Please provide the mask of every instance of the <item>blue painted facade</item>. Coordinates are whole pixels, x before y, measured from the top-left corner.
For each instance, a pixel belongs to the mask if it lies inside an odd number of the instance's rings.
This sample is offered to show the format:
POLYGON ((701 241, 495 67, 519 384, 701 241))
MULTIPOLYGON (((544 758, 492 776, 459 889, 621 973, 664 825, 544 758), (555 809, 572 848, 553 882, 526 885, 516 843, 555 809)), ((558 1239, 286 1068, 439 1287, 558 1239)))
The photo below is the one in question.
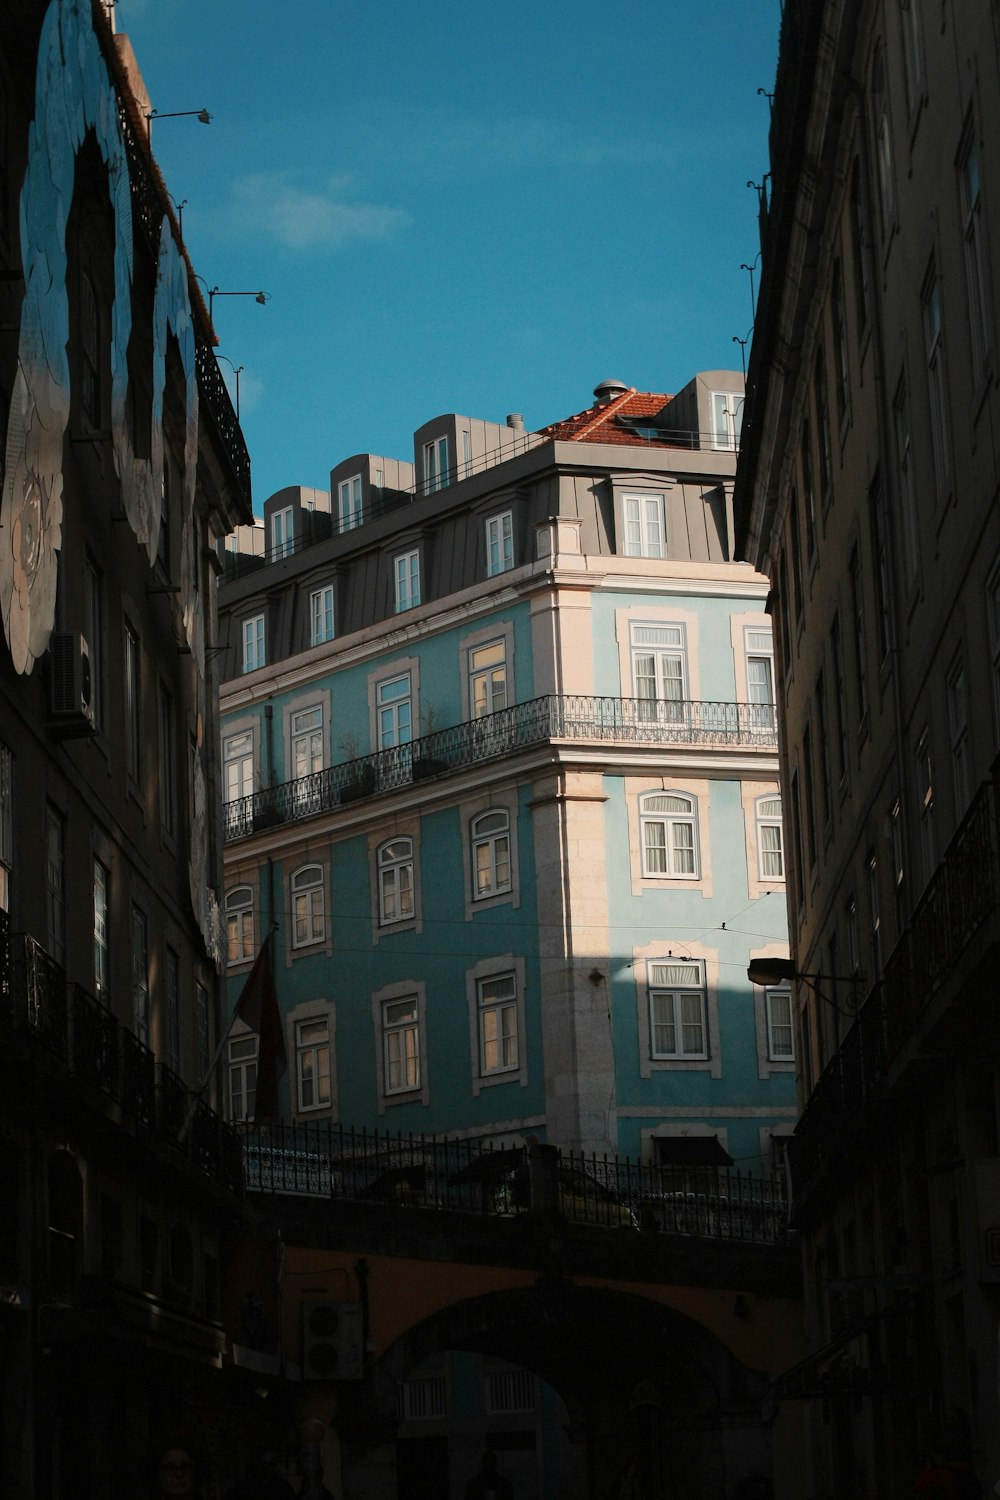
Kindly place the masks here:
MULTIPOLYGON (((220 594, 220 633, 232 652, 222 699, 231 1003, 235 1005, 257 946, 273 921, 275 973, 290 1066, 283 1082, 288 1118, 515 1140, 530 1134, 562 1146, 670 1161, 678 1140, 715 1140, 742 1169, 772 1168, 794 1121, 794 1061, 781 997, 756 993, 745 975, 751 955, 786 952, 780 830, 762 864, 757 811, 779 793, 773 715, 749 687, 748 653, 766 657, 765 581, 727 556, 724 519, 733 454, 681 451, 667 442, 638 447, 544 440, 424 496, 417 490, 368 523, 339 529, 333 500, 330 534, 283 556, 231 568, 220 594), (299 650, 296 621, 327 586, 354 627, 299 650), (622 555, 635 505, 664 524, 666 556, 622 555), (417 558, 422 603, 397 611, 384 602, 401 554, 417 558), (477 531, 496 538, 495 511, 514 538, 508 567, 485 578, 477 531), (243 622, 263 617, 268 661, 239 670, 243 622), (350 762, 369 777, 352 796, 350 762), (369 619, 357 616, 359 591, 372 601, 369 619)), ((231 1057, 234 1112, 247 1112, 252 1082, 252 1035, 231 1057)), ((230 564, 261 548, 259 532, 235 541, 230 564)))

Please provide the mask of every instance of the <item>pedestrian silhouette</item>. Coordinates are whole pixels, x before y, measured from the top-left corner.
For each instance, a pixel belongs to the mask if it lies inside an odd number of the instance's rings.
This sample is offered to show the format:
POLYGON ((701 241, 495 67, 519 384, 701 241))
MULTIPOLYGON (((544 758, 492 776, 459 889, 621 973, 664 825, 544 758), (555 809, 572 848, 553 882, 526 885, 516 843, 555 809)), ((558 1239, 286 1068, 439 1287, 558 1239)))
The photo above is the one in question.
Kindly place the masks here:
POLYGON ((492 1450, 488 1450, 483 1454, 480 1470, 469 1479, 465 1492, 465 1500, 512 1500, 512 1485, 509 1479, 497 1471, 497 1456, 492 1450))

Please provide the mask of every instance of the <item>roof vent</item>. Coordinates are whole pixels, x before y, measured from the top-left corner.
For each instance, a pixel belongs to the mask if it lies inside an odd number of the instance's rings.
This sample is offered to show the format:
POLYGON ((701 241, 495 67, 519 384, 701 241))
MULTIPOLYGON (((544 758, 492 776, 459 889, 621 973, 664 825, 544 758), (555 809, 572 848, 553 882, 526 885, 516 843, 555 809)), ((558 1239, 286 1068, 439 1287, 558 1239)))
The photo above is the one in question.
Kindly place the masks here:
POLYGON ((507 415, 506 426, 516 432, 524 432, 524 421, 522 413, 512 413, 507 415))
POLYGON ((619 396, 625 393, 629 388, 623 381, 611 379, 605 379, 594 388, 593 394, 598 404, 607 404, 619 396))

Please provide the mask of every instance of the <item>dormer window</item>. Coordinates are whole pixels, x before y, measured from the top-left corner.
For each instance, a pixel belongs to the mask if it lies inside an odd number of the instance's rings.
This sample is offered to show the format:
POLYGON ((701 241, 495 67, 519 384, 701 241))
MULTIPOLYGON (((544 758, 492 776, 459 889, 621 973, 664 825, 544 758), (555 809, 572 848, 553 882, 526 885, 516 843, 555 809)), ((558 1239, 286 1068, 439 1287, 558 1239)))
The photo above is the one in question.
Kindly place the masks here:
POLYGON ((739 446, 743 416, 744 400, 743 395, 735 392, 714 392, 711 396, 711 442, 713 448, 735 451, 739 446))
POLYGON ((338 486, 338 510, 340 530, 345 531, 361 524, 362 516, 362 476, 359 474, 341 482, 338 486))
POLYGON ((442 436, 423 445, 423 474, 425 494, 433 493, 446 485, 449 481, 449 456, 447 436, 442 436))

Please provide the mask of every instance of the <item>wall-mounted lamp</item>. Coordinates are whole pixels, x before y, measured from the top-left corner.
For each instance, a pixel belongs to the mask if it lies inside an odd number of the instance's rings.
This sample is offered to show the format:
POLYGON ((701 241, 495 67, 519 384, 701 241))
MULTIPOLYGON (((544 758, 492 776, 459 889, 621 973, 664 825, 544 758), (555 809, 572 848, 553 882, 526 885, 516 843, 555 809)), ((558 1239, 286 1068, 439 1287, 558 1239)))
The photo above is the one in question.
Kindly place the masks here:
POLYGON ((152 123, 154 118, 160 120, 168 118, 189 117, 196 117, 200 123, 207 125, 211 123, 212 117, 207 109, 203 108, 199 110, 160 113, 156 108, 146 113, 148 140, 151 141, 152 123))
POLYGON ((209 316, 214 325, 213 308, 215 296, 230 296, 253 297, 259 305, 264 305, 269 299, 269 295, 260 290, 256 291, 222 290, 217 286, 209 290, 209 316))
POLYGON ((788 983, 797 978, 816 977, 797 974, 793 961, 789 958, 775 957, 762 957, 752 959, 746 971, 750 982, 757 985, 766 986, 788 983))

